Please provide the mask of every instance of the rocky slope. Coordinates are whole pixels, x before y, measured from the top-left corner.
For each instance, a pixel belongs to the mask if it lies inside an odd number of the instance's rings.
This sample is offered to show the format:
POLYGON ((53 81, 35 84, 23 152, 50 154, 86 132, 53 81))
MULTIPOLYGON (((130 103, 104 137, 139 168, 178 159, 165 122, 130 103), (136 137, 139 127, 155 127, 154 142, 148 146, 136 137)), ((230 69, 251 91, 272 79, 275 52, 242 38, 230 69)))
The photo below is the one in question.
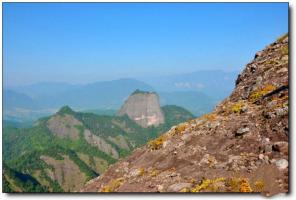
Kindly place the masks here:
POLYGON ((131 95, 129 97, 125 102, 124 104, 118 112, 117 115, 120 116, 126 115, 133 120, 142 127, 155 126, 157 126, 164 123, 164 116, 160 107, 159 98, 157 94, 153 92, 144 92, 137 90, 131 95))
POLYGON ((284 36, 256 54, 254 60, 248 64, 237 79, 235 88, 231 95, 217 106, 213 112, 171 128, 168 132, 156 139, 151 141, 145 146, 134 151, 131 156, 114 164, 101 176, 88 182, 82 192, 260 192, 267 196, 279 193, 285 193, 289 191, 288 180, 288 136, 289 132, 288 121, 289 87, 288 82, 288 36, 284 36))

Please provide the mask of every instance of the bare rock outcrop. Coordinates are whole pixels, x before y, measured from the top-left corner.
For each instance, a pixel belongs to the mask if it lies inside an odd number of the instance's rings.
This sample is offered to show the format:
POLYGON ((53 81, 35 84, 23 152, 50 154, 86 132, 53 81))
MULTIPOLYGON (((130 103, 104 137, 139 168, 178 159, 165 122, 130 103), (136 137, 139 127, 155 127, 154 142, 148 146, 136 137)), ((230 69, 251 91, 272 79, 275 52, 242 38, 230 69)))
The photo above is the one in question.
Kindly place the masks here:
POLYGON ((84 132, 84 137, 87 142, 93 146, 95 146, 101 151, 111 156, 116 159, 120 158, 119 157, 119 155, 115 148, 114 148, 101 137, 95 135, 91 133, 91 131, 87 129, 85 129, 84 132))
POLYGON ((62 155, 63 159, 64 160, 58 160, 49 156, 45 156, 43 155, 42 154, 41 159, 49 165, 52 166, 52 169, 46 169, 46 174, 53 180, 57 181, 62 187, 64 191, 75 191, 81 188, 86 180, 87 180, 87 178, 83 172, 79 169, 79 166, 66 155, 62 155))
MULTIPOLYGON (((120 158, 119 157, 119 154, 115 148, 103 138, 92 133, 89 129, 85 128, 84 127, 82 122, 77 119, 71 114, 72 110, 71 111, 69 107, 64 107, 58 113, 50 118, 47 122, 47 127, 51 132, 51 133, 60 138, 69 138, 73 140, 78 140, 80 137, 80 131, 83 131, 83 136, 86 141, 86 142, 95 147, 99 150, 107 154, 116 159, 120 158), (67 109, 67 113, 63 112, 66 108, 67 109)), ((122 145, 127 145, 125 140, 123 141, 121 137, 120 140, 114 140, 122 145)))
POLYGON ((137 90, 131 96, 130 95, 116 115, 120 116, 127 115, 128 117, 134 121, 139 125, 145 128, 149 126, 157 126, 160 124, 164 123, 164 116, 161 109, 159 101, 159 98, 157 94, 153 92, 144 92, 137 90))
POLYGON ((288 137, 289 131, 288 114, 289 110, 288 47, 288 36, 284 36, 255 55, 255 59, 247 65, 236 81, 236 87, 231 95, 217 106, 213 112, 171 128, 168 132, 151 141, 147 145, 137 149, 128 157, 110 166, 104 174, 86 184, 82 192, 259 192, 267 196, 289 192, 289 172, 288 137))
POLYGON ((48 120, 47 125, 48 129, 56 136, 61 138, 65 138, 78 139, 79 137, 79 130, 75 127, 78 126, 82 126, 82 123, 73 116, 69 114, 65 114, 61 115, 60 114, 56 114, 48 120))

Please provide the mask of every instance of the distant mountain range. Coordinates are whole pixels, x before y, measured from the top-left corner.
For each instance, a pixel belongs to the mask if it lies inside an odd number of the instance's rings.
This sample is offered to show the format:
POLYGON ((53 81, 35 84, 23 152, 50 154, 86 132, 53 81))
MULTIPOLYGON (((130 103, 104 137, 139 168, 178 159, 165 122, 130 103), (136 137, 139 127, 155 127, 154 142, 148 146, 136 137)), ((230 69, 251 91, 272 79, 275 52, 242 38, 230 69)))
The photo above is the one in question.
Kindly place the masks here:
POLYGON ((200 70, 191 73, 187 73, 174 75, 163 76, 146 78, 141 80, 147 83, 153 87, 160 91, 172 92, 177 91, 196 91, 201 92, 210 97, 216 100, 220 100, 224 98, 231 93, 234 88, 235 84, 234 83, 240 71, 232 71, 228 72, 221 70, 200 70))
POLYGON ((34 121, 40 117, 49 115, 55 113, 62 105, 70 105, 74 110, 85 111, 99 111, 104 114, 104 110, 110 111, 114 110, 118 110, 123 103, 131 93, 137 89, 148 91, 155 91, 159 94, 161 105, 175 105, 184 107, 197 116, 201 115, 212 110, 215 105, 230 93, 234 86, 234 81, 238 72, 226 72, 218 71, 199 71, 192 73, 169 76, 147 78, 142 80, 130 79, 128 78, 109 81, 103 81, 87 84, 70 84, 62 82, 43 82, 25 86, 4 88, 4 119, 19 122, 23 122, 34 121))

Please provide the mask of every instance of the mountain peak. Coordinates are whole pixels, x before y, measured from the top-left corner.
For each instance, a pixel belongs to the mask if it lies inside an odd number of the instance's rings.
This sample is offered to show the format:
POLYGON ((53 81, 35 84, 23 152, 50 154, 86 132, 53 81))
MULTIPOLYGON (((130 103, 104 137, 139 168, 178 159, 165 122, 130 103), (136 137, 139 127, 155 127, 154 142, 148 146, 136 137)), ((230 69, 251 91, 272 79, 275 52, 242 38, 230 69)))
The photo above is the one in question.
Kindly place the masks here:
POLYGON ((164 123, 164 116, 160 106, 159 99, 158 95, 154 92, 150 92, 146 91, 137 90, 131 94, 125 102, 124 104, 118 112, 117 115, 120 116, 126 115, 131 119, 144 128, 150 126, 157 126, 163 123, 164 123))
POLYGON ((73 114, 74 112, 70 107, 66 105, 66 106, 61 107, 59 111, 58 110, 58 114, 73 114))
POLYGON ((157 93, 149 91, 145 91, 138 89, 137 89, 130 95, 139 94, 151 94, 155 93, 155 94, 157 93))

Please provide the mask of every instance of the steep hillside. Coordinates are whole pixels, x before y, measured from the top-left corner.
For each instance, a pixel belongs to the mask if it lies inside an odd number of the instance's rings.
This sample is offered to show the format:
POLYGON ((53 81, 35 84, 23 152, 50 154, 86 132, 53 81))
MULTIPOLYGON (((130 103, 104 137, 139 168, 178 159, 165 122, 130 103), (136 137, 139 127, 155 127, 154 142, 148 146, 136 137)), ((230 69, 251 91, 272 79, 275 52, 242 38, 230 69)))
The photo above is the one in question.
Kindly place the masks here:
POLYGON ((3 162, 2 176, 3 180, 2 185, 2 191, 11 192, 23 192, 21 191, 28 192, 48 192, 48 190, 43 186, 35 179, 29 175, 24 174, 11 169, 4 163, 3 162))
POLYGON ((155 126, 157 126, 164 123, 164 116, 160 107, 158 95, 156 93, 152 92, 145 92, 138 90, 136 90, 125 102, 124 104, 118 112, 117 114, 118 116, 122 116, 126 115, 142 127, 155 126))
POLYGON ((21 182, 14 176, 3 175, 3 179, 7 182, 4 192, 21 192, 40 191, 39 184, 45 191, 56 192, 79 191, 86 182, 104 172, 109 165, 126 156, 135 148, 158 136, 160 134, 166 131, 173 125, 193 118, 192 114, 182 108, 174 106, 165 106, 163 109, 164 117, 168 117, 161 126, 155 127, 143 128, 137 124, 127 116, 111 116, 97 115, 90 113, 75 112, 70 107, 65 106, 52 116, 38 120, 32 128, 16 128, 11 124, 4 126, 3 133, 3 157, 5 162, 10 169, 30 177, 37 182, 29 186, 30 190, 21 186, 13 188, 14 182, 21 182))
POLYGON ((235 88, 231 95, 216 107, 214 111, 196 119, 188 121, 172 128, 167 132, 156 139, 149 142, 146 146, 137 149, 128 157, 109 167, 105 173, 87 184, 81 192, 261 192, 266 195, 271 195, 288 192, 289 188, 288 183, 288 136, 289 132, 288 121, 289 88, 288 77, 288 36, 286 35, 256 54, 254 60, 249 63, 237 79, 235 88))

